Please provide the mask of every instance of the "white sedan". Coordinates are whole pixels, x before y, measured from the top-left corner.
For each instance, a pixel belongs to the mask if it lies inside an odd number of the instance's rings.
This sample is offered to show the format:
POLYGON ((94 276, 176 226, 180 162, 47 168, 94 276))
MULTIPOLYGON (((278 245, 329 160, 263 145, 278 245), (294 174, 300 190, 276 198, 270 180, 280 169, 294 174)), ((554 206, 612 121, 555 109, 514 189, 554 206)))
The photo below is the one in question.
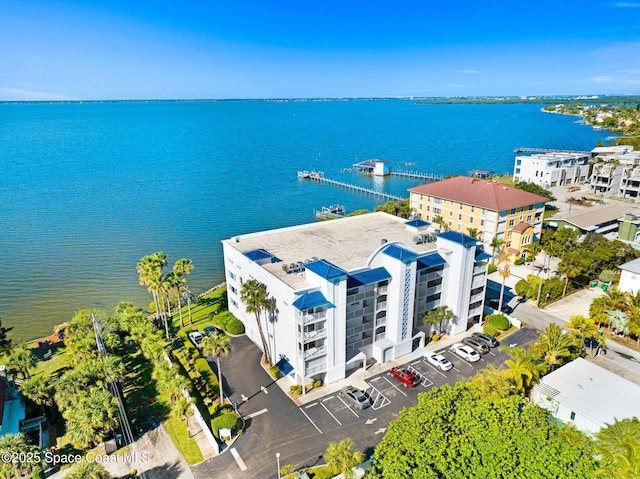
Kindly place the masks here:
POLYGON ((453 368, 452 362, 448 360, 444 355, 431 352, 427 352, 424 357, 428 363, 442 370, 443 371, 447 371, 453 368))
POLYGON ((470 347, 464 344, 460 343, 455 343, 450 347, 450 351, 454 352, 457 355, 469 362, 475 362, 480 360, 480 355, 474 350, 470 347))

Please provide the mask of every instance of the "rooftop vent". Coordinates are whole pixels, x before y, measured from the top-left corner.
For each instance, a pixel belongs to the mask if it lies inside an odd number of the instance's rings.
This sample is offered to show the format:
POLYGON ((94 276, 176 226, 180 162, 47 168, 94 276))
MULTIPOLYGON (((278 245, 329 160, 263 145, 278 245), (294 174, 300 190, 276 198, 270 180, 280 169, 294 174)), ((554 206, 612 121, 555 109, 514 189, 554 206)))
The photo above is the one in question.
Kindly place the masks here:
POLYGON ((387 243, 389 241, 386 239, 381 239, 381 244, 383 245, 387 243))

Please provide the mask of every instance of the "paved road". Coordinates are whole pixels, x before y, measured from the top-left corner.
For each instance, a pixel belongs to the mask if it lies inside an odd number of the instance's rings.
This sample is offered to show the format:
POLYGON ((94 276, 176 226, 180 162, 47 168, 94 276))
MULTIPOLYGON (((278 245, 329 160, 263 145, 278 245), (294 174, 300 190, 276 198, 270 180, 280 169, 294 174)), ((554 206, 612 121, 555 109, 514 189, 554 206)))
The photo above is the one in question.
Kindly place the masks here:
MULTIPOLYGON (((324 463, 322 456, 329 443, 351 437, 358 447, 370 455, 375 445, 382 439, 388 423, 397 417, 400 409, 417 404, 417 394, 444 384, 466 379, 490 363, 501 365, 507 357, 506 353, 494 349, 477 363, 470 364, 446 350, 442 352, 456 365, 452 371, 442 373, 419 358, 407 362, 421 377, 423 383, 414 388, 405 388, 386 372, 366 378, 367 391, 374 401, 373 406, 363 411, 353 408, 334 391, 298 408, 261 368, 257 367, 261 352, 246 337, 232 338, 232 352, 222 365, 224 376, 232 386, 229 390, 230 398, 238 403, 242 416, 252 416, 243 433, 232 446, 235 452, 227 451, 192 468, 195 479, 213 477, 227 479, 264 479, 277 477, 276 453, 280 453, 280 465, 293 464, 297 468, 324 463)), ((537 339, 538 332, 527 327, 510 335, 507 346, 525 345, 537 339)))

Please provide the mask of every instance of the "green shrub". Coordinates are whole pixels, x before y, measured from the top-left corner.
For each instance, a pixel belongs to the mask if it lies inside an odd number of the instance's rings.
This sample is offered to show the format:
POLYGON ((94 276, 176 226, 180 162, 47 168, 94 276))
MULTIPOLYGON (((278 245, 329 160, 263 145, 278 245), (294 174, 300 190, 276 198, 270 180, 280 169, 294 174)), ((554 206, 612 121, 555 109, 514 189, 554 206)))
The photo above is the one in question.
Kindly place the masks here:
POLYGON ((318 379, 317 379, 313 381, 313 387, 316 388, 322 387, 324 383, 323 382, 322 380, 318 379))
POLYGON ((518 258, 518 259, 514 261, 514 265, 520 265, 524 264, 525 260, 522 258, 518 258))
POLYGON ((498 332, 498 330, 493 324, 487 323, 483 328, 483 332, 492 336, 495 336, 498 332))
POLYGON ((608 283, 612 281, 615 275, 615 271, 611 270, 603 270, 599 276, 598 280, 604 283, 608 283))
POLYGON ((507 317, 501 314, 496 314, 488 316, 487 321, 488 325, 493 325, 497 330, 505 331, 509 329, 510 325, 509 321, 507 317))
POLYGON ((216 438, 220 439, 219 433, 219 429, 227 428, 233 431, 236 427, 237 419, 236 414, 233 412, 226 411, 219 414, 219 415, 211 420, 211 425, 212 431, 216 438))
POLYGON ((295 385, 290 386, 290 392, 295 396, 302 394, 302 385, 297 384, 295 385))
POLYGON ((495 273, 493 272, 497 271, 497 266, 494 264, 489 264, 488 269, 488 274, 495 273))
POLYGON ((440 335, 439 334, 434 332, 431 337, 431 340, 434 341, 434 342, 439 340, 440 339, 440 335))
POLYGON ((224 311, 224 312, 215 316, 212 320, 214 324, 228 333, 233 335, 244 334, 244 327, 243 323, 236 318, 232 313, 228 311, 224 311))
POLYGON ((515 287, 515 291, 517 295, 522 297, 525 298, 529 298, 530 292, 530 285, 526 280, 522 279, 516 283, 515 287))
POLYGON ((283 377, 283 375, 278 368, 274 365, 275 366, 271 366, 269 370, 270 375, 276 380, 277 380, 283 377))

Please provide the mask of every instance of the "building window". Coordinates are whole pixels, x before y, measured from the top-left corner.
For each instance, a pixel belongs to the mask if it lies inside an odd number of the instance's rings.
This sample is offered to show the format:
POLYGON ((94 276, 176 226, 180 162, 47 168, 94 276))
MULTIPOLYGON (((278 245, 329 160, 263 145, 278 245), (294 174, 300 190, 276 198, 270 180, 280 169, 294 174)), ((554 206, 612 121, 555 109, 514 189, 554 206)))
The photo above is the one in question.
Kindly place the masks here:
POLYGON ((458 217, 458 218, 461 222, 462 218, 462 214, 459 214, 458 217))
POLYGON ((482 215, 484 216, 486 214, 486 210, 483 208, 481 212, 482 215))
POLYGON ((440 198, 434 198, 434 203, 436 204, 440 204, 442 203, 442 199, 440 198))
POLYGON ((509 221, 509 225, 510 227, 514 226, 514 220, 512 219, 510 220, 509 221))
POLYGON ((452 200, 450 200, 450 205, 453 206, 454 205, 454 201, 452 200))
POLYGON ((514 207, 512 210, 511 208, 511 213, 509 214, 514 215, 516 214, 516 210, 514 207))
POLYGON ((236 275, 231 271, 229 271, 229 275, 231 279, 235 281, 236 279, 236 275))
POLYGON ((529 211, 533 210, 534 206, 535 205, 529 205, 528 208, 529 211))
POLYGON ((449 215, 452 216, 453 216, 453 212, 451 211, 449 211, 449 215))
POLYGON ((440 215, 441 213, 441 208, 437 208, 435 206, 433 211, 435 215, 440 215))
POLYGON ((484 226, 484 220, 480 220, 480 226, 484 226))
POLYGON ((458 230, 459 232, 462 228, 459 224, 458 226, 458 230))
POLYGON ((231 299, 231 304, 232 304, 234 308, 237 308, 238 307, 238 303, 233 299, 231 299))
POLYGON ((471 213, 474 213, 475 209, 475 207, 473 206, 471 206, 471 213))
POLYGON ((459 209, 462 210, 463 209, 463 205, 461 202, 459 205, 459 209))
POLYGON ((527 218, 527 222, 531 222, 532 218, 532 215, 528 215, 527 218))
POLYGON ((570 420, 573 421, 575 420, 576 414, 576 413, 572 411, 570 415, 570 420))
POLYGON ((449 228, 451 228, 452 224, 452 223, 450 220, 448 223, 449 228))
POLYGON ((469 219, 470 224, 474 224, 473 223, 474 218, 471 216, 470 217, 470 221, 469 219))
MULTIPOLYGON (((426 210, 428 212, 430 211, 430 207, 431 206, 427 205, 426 210)), ((419 206, 422 208, 422 205, 419 206)))

